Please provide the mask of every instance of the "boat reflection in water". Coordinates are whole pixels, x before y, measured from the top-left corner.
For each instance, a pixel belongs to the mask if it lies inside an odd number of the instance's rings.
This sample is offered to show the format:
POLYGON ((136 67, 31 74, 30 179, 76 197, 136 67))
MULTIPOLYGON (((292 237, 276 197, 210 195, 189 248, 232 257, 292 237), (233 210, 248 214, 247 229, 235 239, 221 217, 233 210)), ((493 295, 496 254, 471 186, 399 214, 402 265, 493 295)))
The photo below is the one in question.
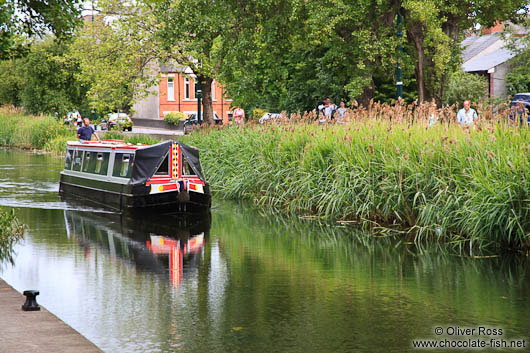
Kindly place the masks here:
POLYGON ((64 215, 68 238, 75 238, 84 249, 85 257, 90 258, 92 247, 105 249, 113 259, 121 260, 134 266, 139 270, 164 275, 169 274, 169 279, 174 286, 179 286, 186 269, 198 268, 200 258, 209 232, 211 221, 210 217, 192 218, 185 218, 174 216, 158 216, 154 215, 144 216, 141 221, 137 218, 130 218, 120 214, 65 210, 64 215))

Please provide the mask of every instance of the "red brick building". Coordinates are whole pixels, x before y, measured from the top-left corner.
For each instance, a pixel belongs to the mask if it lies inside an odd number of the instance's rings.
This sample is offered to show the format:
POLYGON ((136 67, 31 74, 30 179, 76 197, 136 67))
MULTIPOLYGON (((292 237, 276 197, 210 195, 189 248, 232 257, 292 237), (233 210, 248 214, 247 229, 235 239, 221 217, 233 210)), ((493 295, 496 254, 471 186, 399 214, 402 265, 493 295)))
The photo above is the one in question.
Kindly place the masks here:
MULTIPOLYGON (((195 93, 195 82, 193 72, 188 68, 177 68, 171 65, 160 65, 159 69, 154 69, 153 75, 159 72, 160 76, 158 84, 150 88, 151 94, 135 103, 133 108, 135 112, 133 118, 145 120, 156 120, 161 121, 168 112, 182 112, 186 114, 197 113, 197 99, 195 93)), ((225 91, 223 86, 214 81, 212 84, 212 96, 214 113, 226 123, 232 112, 232 100, 225 96, 225 91)))
MULTIPOLYGON (((197 99, 195 93, 195 80, 191 70, 189 68, 180 72, 177 70, 161 70, 161 76, 159 84, 159 116, 162 120, 164 115, 170 112, 182 112, 186 114, 197 113, 197 99)), ((225 97, 225 89, 214 80, 212 83, 212 96, 214 113, 220 118, 227 122, 232 111, 231 106, 232 100, 225 97)))

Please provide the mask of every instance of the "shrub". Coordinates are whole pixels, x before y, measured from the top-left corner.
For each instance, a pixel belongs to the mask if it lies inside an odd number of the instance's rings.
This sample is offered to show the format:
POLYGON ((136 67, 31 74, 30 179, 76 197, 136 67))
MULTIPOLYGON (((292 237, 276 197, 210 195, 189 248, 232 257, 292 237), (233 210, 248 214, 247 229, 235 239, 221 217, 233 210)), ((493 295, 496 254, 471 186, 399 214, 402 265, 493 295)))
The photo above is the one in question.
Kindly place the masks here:
POLYGON ((454 105, 455 104, 461 104, 465 100, 469 100, 473 102, 477 102, 487 96, 487 89, 488 83, 485 77, 474 74, 466 73, 462 71, 459 71, 452 74, 449 78, 447 84, 446 93, 444 99, 444 104, 454 105))
POLYGON ((19 222, 15 214, 13 209, 9 210, 4 210, 0 209, 0 262, 6 260, 13 261, 12 256, 12 249, 15 243, 23 237, 24 231, 24 225, 19 222))
POLYGON ((252 112, 252 120, 257 120, 261 118, 267 111, 263 110, 265 109, 255 108, 252 112))
POLYGON ((161 141, 160 140, 149 136, 147 135, 131 135, 133 136, 128 136, 124 139, 127 143, 136 144, 141 144, 152 145, 157 143, 161 141))
POLYGON ((125 140, 125 136, 120 132, 115 129, 114 130, 108 131, 103 135, 102 140, 125 140))
POLYGON ((181 120, 185 120, 189 117, 184 113, 180 112, 171 112, 167 114, 166 114, 164 118, 164 121, 169 124, 177 126, 181 120))

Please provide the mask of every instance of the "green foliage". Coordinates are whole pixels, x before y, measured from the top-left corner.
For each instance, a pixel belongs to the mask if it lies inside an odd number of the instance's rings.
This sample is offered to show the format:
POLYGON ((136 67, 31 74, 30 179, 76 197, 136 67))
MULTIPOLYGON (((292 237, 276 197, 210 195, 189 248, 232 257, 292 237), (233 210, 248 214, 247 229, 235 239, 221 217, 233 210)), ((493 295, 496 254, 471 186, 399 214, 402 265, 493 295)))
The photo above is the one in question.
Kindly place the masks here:
POLYGON ((461 71, 457 71, 450 76, 447 83, 446 93, 444 99, 444 104, 452 105, 453 104, 461 104, 465 100, 470 100, 473 102, 477 102, 486 97, 488 84, 487 79, 484 77, 476 74, 466 73, 461 71))
POLYGON ((17 61, 17 79, 20 87, 19 94, 20 104, 31 114, 45 113, 50 114, 53 106, 60 116, 75 109, 87 109, 86 92, 86 86, 76 79, 79 69, 77 62, 67 55, 67 43, 49 37, 44 40, 33 44, 27 56, 17 61))
POLYGON ((115 0, 97 1, 100 14, 95 21, 87 23, 76 33, 75 40, 70 48, 70 55, 78 60, 81 71, 75 76, 89 88, 87 94, 92 106, 100 112, 109 111, 117 111, 130 112, 135 101, 146 96, 151 93, 150 89, 158 80, 158 74, 155 59, 164 60, 160 50, 160 45, 154 33, 158 26, 155 22, 150 6, 137 2, 133 4, 115 0))
POLYGON ((7 60, 0 61, 0 77, 3 77, 0 81, 0 105, 7 105, 11 104, 16 106, 20 106, 19 93, 21 85, 21 78, 18 73, 16 68, 19 63, 20 65, 20 59, 9 59, 7 60))
POLYGON ((64 37, 70 34, 73 28, 77 26, 81 20, 80 15, 82 1, 78 0, 69 1, 55 0, 42 1, 24 0, 4 0, 0 2, 0 29, 0 59, 4 59, 15 44, 14 38, 16 34, 43 36, 50 33, 54 33, 58 37, 64 37))
POLYGON ((125 140, 127 143, 136 144, 141 144, 152 145, 160 142, 160 140, 149 136, 141 134, 136 134, 138 135, 131 135, 126 137, 125 140))
MULTIPOLYGON (((509 61, 509 69, 505 79, 509 94, 513 96, 518 93, 526 92, 530 92, 530 36, 521 36, 514 32, 514 28, 508 27, 505 34, 509 49, 516 53, 516 56, 509 61)), ((530 31, 530 18, 526 18, 525 21, 520 24, 526 31, 530 31)))
POLYGON ((102 140, 121 140, 133 144, 142 144, 151 145, 160 142, 160 139, 153 138, 147 135, 138 134, 134 135, 125 135, 119 132, 115 131, 110 131, 103 134, 102 140))
MULTIPOLYGON (((38 116, 26 115, 16 111, 11 112, 4 108, 0 110, 0 146, 42 149, 57 152, 62 140, 77 140, 75 128, 70 128, 55 120, 55 117, 45 116, 38 116)), ((64 151, 64 146, 60 152, 64 151)))
POLYGON ((321 219, 355 221, 378 230, 412 237, 414 241, 443 240, 455 247, 497 250, 503 248, 521 249, 528 245, 530 230, 529 184, 530 164, 528 159, 530 130, 518 129, 493 121, 489 124, 484 122, 480 129, 463 129, 456 124, 438 124, 428 129, 428 118, 416 119, 411 125, 406 114, 392 114, 392 122, 388 118, 390 112, 379 111, 370 117, 361 113, 350 124, 321 126, 310 124, 289 124, 277 126, 253 126, 240 129, 211 130, 184 137, 183 142, 199 147, 201 154, 201 161, 206 177, 215 192, 227 198, 252 200, 259 205, 295 215, 315 215, 321 219))
POLYGON ((258 108, 254 108, 252 111, 251 119, 253 120, 257 120, 261 118, 267 111, 263 109, 258 108))
POLYGON ((52 117, 47 117, 38 119, 33 123, 29 132, 29 142, 32 147, 38 149, 43 149, 48 141, 60 137, 67 137, 71 138, 71 129, 64 125, 58 122, 52 117))
POLYGON ((179 112, 170 112, 164 116, 164 121, 169 124, 173 125, 178 126, 179 122, 187 119, 188 117, 185 113, 179 112))
POLYGON ((6 260, 13 262, 12 255, 12 250, 17 241, 23 238, 24 232, 24 225, 20 223, 14 213, 14 209, 8 210, 0 209, 0 263, 6 260))
POLYGON ((112 131, 108 131, 105 133, 101 139, 104 140, 125 140, 125 135, 120 132, 121 131, 114 130, 112 131))

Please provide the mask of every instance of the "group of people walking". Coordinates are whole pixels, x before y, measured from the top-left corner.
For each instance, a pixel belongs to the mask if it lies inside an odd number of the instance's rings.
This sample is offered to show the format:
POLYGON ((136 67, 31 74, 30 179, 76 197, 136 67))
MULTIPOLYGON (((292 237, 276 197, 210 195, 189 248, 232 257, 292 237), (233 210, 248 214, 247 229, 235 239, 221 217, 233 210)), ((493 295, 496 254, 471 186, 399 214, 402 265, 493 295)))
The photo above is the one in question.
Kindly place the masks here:
POLYGON ((319 122, 323 122, 326 120, 330 120, 334 118, 336 112, 338 115, 337 117, 340 122, 343 118, 344 114, 346 111, 345 102, 340 100, 339 107, 331 103, 331 99, 328 97, 326 97, 325 100, 318 103, 316 109, 319 115, 319 122))

